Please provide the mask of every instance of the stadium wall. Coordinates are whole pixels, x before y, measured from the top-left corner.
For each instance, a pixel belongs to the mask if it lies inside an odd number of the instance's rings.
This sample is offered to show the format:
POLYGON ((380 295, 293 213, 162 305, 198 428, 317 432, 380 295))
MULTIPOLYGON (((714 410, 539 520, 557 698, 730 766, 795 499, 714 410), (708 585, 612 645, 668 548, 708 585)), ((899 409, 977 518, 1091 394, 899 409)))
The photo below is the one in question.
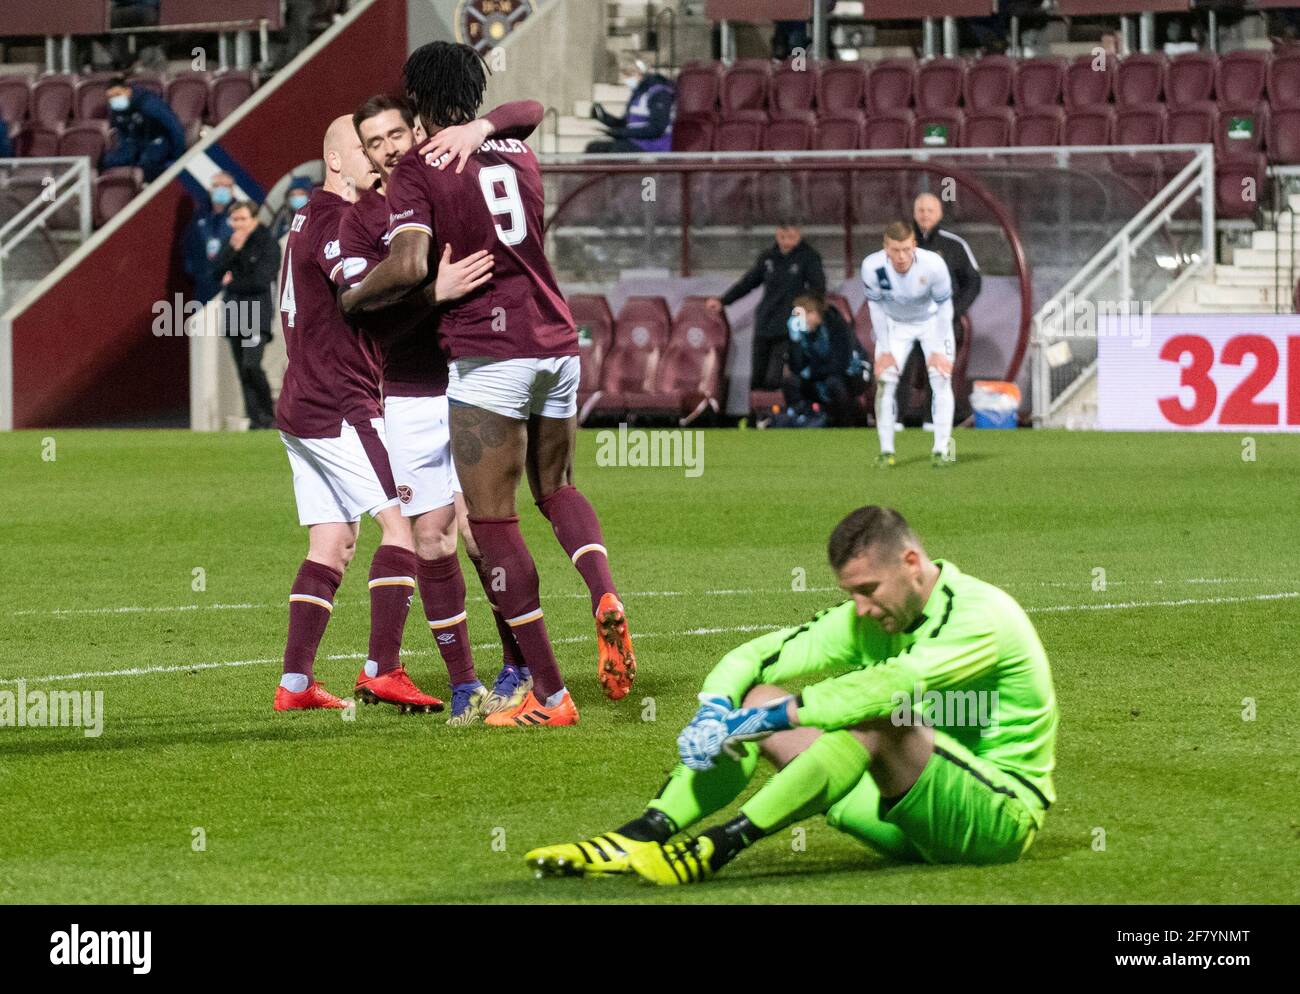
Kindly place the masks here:
POLYGON ((0 429, 147 422, 163 417, 185 417, 189 390, 188 339, 154 335, 155 307, 191 290, 181 264, 180 238, 195 208, 190 194, 215 167, 233 169, 241 189, 257 201, 286 173, 306 160, 319 158, 323 133, 329 122, 376 92, 396 90, 408 45, 408 0, 363 0, 250 99, 50 275, 28 297, 0 319, 0 429))

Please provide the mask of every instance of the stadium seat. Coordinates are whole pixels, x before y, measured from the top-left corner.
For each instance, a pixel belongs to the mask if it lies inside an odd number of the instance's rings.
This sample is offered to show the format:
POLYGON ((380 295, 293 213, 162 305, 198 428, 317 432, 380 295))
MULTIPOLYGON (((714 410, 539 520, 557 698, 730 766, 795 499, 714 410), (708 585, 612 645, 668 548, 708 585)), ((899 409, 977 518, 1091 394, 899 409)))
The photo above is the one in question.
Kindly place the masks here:
POLYGON ((1061 134, 1061 144, 1068 146, 1098 146, 1110 144, 1114 121, 1114 108, 1107 105, 1092 105, 1067 110, 1065 121, 1061 134))
POLYGON ((161 98, 165 95, 165 85, 162 77, 153 73, 138 73, 130 76, 126 81, 129 86, 134 89, 149 92, 161 98))
POLYGON ((248 70, 224 70, 213 75, 210 82, 208 107, 212 125, 218 125, 252 94, 256 85, 254 75, 248 70))
POLYGON ((94 221, 96 227, 101 227, 117 213, 131 202, 143 187, 143 173, 136 167, 123 167, 102 171, 95 180, 94 199, 94 221))
POLYGON ((817 150, 848 150, 857 148, 866 117, 859 112, 855 114, 843 114, 833 117, 819 117, 813 141, 813 148, 817 150))
POLYGON ((1210 100, 1213 96, 1218 58, 1214 53, 1197 51, 1179 55, 1170 60, 1166 68, 1164 91, 1166 104, 1177 107, 1210 100))
POLYGON ((1261 201, 1267 196, 1266 177, 1267 162, 1262 154, 1220 157, 1216 162, 1215 184, 1216 188, 1216 211, 1220 218, 1252 218, 1261 205, 1261 201))
MULTIPOLYGON (((756 173, 718 173, 709 177, 704 195, 706 210, 705 223, 747 224, 759 220, 756 215, 756 173)), ((762 151, 763 136, 766 128, 762 122, 742 118, 738 120, 723 120, 715 127, 713 151, 722 152, 762 151)))
POLYGON ((24 123, 13 137, 16 156, 28 158, 57 156, 59 140, 62 128, 33 120, 24 123))
POLYGON ((911 105, 915 86, 916 66, 912 59, 887 59, 872 66, 868 72, 865 96, 865 105, 868 115, 877 115, 888 111, 905 110, 911 105))
POLYGON ((819 74, 817 82, 817 107, 820 118, 842 118, 860 111, 863 106, 867 80, 865 65, 860 62, 834 62, 824 67, 819 74))
POLYGON ((716 114, 720 88, 721 64, 711 62, 703 64, 693 64, 683 67, 677 79, 676 114, 678 120, 689 117, 702 117, 713 119, 716 114))
POLYGON ((1007 107, 1011 100, 1014 84, 1014 63, 1003 55, 988 55, 974 62, 967 68, 963 92, 965 105, 968 115, 972 112, 1007 107))
MULTIPOLYGON (((808 210, 807 198, 808 174, 794 170, 764 171, 757 175, 757 201, 768 211, 784 216, 803 216, 808 210)), ((776 152, 806 151, 811 149, 815 130, 815 115, 810 111, 804 111, 802 119, 776 119, 764 129, 761 136, 763 150, 776 152)))
POLYGON ((1283 108, 1273 110, 1270 116, 1267 142, 1269 161, 1280 164, 1300 164, 1300 108, 1283 108))
POLYGON ((791 116, 802 117, 804 113, 812 111, 815 103, 819 72, 816 63, 809 62, 804 69, 795 69, 790 62, 785 62, 774 71, 771 78, 768 99, 769 112, 774 121, 791 116))
POLYGON ((625 301, 617 316, 614 326, 613 349, 627 346, 660 348, 667 344, 672 326, 671 314, 663 297, 631 294, 625 301))
POLYGON ((68 75, 48 75, 40 78, 33 84, 31 92, 30 117, 35 122, 50 126, 60 126, 68 120, 72 109, 75 87, 75 77, 68 75))
POLYGON ((961 134, 962 146, 972 148, 998 148, 1010 146, 1016 114, 1009 106, 987 108, 979 111, 968 111, 965 117, 961 134))
POLYGON ((1274 109, 1300 107, 1300 46, 1287 49, 1283 49, 1274 56, 1267 70, 1267 91, 1270 104, 1274 109))
POLYGON ((713 133, 713 150, 721 152, 744 151, 756 151, 761 149, 764 127, 763 122, 745 117, 734 119, 725 119, 719 122, 713 133))
POLYGON ((672 151, 677 152, 706 152, 712 150, 714 126, 711 117, 695 116, 684 119, 678 119, 673 122, 672 135, 672 151))
POLYGON ((786 118, 773 120, 761 133, 762 149, 773 151, 804 151, 811 150, 816 126, 816 116, 810 111, 804 111, 799 118, 786 118))
POLYGON ((909 145, 918 148, 957 147, 961 145, 962 128, 964 116, 961 110, 956 108, 918 111, 911 128, 909 145))
POLYGON ((1044 106, 1057 106, 1061 103, 1063 83, 1066 64, 1063 60, 1056 58, 1033 58, 1017 61, 1013 81, 1013 91, 1015 106, 1021 111, 1044 106))
POLYGON ((1269 131, 1271 115, 1267 103, 1262 103, 1236 106, 1222 104, 1218 105, 1217 124, 1214 142, 1219 155, 1254 155, 1263 151, 1269 131))
POLYGON ((207 111, 209 80, 207 73, 190 72, 176 76, 168 82, 166 89, 166 98, 169 105, 180 121, 182 125, 188 128, 194 122, 202 121, 207 111))
POLYGON ((923 63, 917 71, 915 79, 915 102, 917 111, 943 110, 960 107, 965 82, 966 64, 964 60, 956 58, 935 58, 923 63))
MULTIPOLYGON (((1166 109, 1163 104, 1151 103, 1120 108, 1114 117, 1113 145, 1159 145, 1165 138, 1166 109)), ((1145 199, 1153 197, 1160 187, 1161 171, 1161 159, 1159 153, 1121 153, 1111 157, 1111 164, 1116 173, 1125 177, 1131 186, 1145 199)))
POLYGON ((1039 105, 1031 109, 1022 109, 1017 111, 1012 133, 1012 145, 1018 147, 1039 147, 1060 145, 1066 112, 1059 106, 1039 105))
POLYGON ((706 411, 718 412, 725 397, 723 376, 730 333, 724 313, 715 315, 707 309, 707 297, 688 297, 683 301, 673 322, 668 343, 659 362, 654 385, 655 398, 645 407, 678 415, 681 424, 690 424, 706 411))
POLYGON ((615 324, 614 345, 602 364, 600 392, 589 401, 588 409, 605 412, 625 411, 642 408, 652 403, 655 396, 654 384, 660 357, 670 338, 671 320, 665 301, 660 297, 630 296, 620 311, 615 324))
POLYGON ((1114 103, 1121 108, 1154 103, 1161 101, 1167 58, 1161 53, 1133 53, 1120 60, 1115 73, 1114 86, 1114 103))
POLYGON ((863 149, 901 149, 909 147, 914 117, 913 113, 906 109, 896 109, 891 111, 882 111, 869 116, 862 128, 859 147, 863 149))
POLYGON ((568 303, 575 322, 579 327, 580 350, 579 355, 581 372, 578 390, 578 402, 580 410, 586 405, 589 399, 599 391, 603 361, 612 344, 614 319, 604 295, 576 294, 568 297, 568 303))
POLYGON ((737 62, 725 71, 721 79, 720 100, 721 115, 725 118, 734 117, 738 111, 753 110, 766 111, 771 72, 769 62, 753 60, 743 60, 737 62))
POLYGON ((1269 52, 1256 50, 1239 50, 1227 54, 1219 60, 1215 81, 1216 100, 1222 106, 1252 106, 1264 99, 1271 57, 1269 52))
MULTIPOLYGON (((1164 140, 1166 144, 1215 144, 1218 127, 1218 108, 1212 101, 1201 101, 1180 106, 1167 107, 1164 140)), ((1190 153, 1169 152, 1161 155, 1162 164, 1167 178, 1171 178, 1192 159, 1190 153)))
POLYGON ((97 166, 107 144, 109 131, 107 121, 76 121, 67 126, 59 137, 57 155, 70 157, 83 156, 89 158, 92 169, 97 166))
POLYGON ((1064 105, 1069 110, 1109 103, 1113 92, 1115 72, 1115 60, 1111 57, 1106 57, 1100 69, 1094 68, 1094 55, 1085 55, 1076 59, 1066 67, 1063 82, 1064 105))
POLYGON ((106 92, 110 77, 99 75, 81 78, 76 84, 74 90, 73 116, 78 121, 106 120, 108 116, 107 96, 106 92))
POLYGON ((23 121, 29 113, 31 84, 30 79, 24 75, 1 75, 0 80, 0 119, 12 124, 23 121))
MULTIPOLYGON (((828 224, 842 223, 845 209, 845 184, 843 173, 819 173, 808 187, 809 214, 813 222, 828 224)), ((845 116, 819 119, 813 141, 813 149, 821 151, 838 151, 858 148, 865 120, 861 112, 845 116)))

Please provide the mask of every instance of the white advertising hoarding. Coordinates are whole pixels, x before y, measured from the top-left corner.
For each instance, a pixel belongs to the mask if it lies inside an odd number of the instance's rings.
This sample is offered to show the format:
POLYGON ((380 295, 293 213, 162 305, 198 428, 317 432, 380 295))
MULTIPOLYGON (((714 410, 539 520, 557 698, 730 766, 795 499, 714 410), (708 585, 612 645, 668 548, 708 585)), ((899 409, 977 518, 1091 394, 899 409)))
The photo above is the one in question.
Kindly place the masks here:
POLYGON ((1104 318, 1098 321, 1098 426, 1103 430, 1283 431, 1300 432, 1300 315, 1195 315, 1149 315, 1136 322, 1132 319, 1104 318))

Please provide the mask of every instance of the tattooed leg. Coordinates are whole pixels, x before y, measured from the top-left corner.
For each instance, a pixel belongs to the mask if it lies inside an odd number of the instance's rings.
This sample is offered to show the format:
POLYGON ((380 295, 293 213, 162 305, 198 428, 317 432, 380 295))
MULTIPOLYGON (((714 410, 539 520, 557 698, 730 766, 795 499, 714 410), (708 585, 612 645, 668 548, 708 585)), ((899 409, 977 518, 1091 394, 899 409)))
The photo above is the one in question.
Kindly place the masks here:
POLYGON ((527 447, 527 423, 466 404, 450 403, 450 429, 453 458, 471 518, 505 518, 516 514, 515 494, 523 471, 527 447))

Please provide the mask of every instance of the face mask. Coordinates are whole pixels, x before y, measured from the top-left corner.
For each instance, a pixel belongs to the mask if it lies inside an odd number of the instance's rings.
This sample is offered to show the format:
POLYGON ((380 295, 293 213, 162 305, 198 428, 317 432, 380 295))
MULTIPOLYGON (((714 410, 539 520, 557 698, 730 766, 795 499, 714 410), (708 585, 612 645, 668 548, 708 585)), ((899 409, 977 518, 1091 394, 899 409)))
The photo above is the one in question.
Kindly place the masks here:
POLYGON ((623 85, 630 90, 635 90, 640 81, 638 77, 633 76, 623 78, 623 85))
POLYGON ((111 109, 116 112, 122 112, 128 110, 130 103, 130 96, 117 95, 110 98, 108 102, 111 109))
POLYGON ((232 201, 233 197, 232 190, 228 187, 223 186, 212 189, 211 198, 214 204, 223 205, 227 205, 232 201))
POLYGON ((296 211, 301 209, 307 205, 309 199, 307 195, 303 194, 295 194, 288 198, 289 207, 296 211))

